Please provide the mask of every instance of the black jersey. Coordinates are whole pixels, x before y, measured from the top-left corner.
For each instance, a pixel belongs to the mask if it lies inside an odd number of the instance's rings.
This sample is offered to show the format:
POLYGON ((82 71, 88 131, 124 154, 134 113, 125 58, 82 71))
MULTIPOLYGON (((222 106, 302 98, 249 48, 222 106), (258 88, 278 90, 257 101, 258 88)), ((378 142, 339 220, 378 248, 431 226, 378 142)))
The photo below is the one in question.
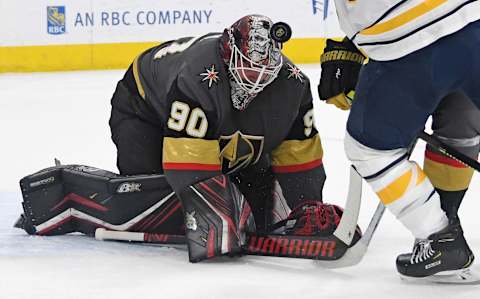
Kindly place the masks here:
POLYGON ((320 199, 324 178, 321 143, 313 121, 313 106, 309 80, 287 57, 283 57, 284 64, 276 79, 257 95, 245 110, 239 111, 234 108, 231 99, 230 80, 227 68, 220 55, 219 42, 220 34, 213 33, 197 38, 184 38, 166 43, 148 50, 137 57, 133 65, 133 72, 144 109, 140 116, 162 124, 164 129, 162 156, 163 160, 163 169, 168 181, 177 192, 195 183, 222 173, 230 174, 253 164, 267 156, 286 196, 320 199))

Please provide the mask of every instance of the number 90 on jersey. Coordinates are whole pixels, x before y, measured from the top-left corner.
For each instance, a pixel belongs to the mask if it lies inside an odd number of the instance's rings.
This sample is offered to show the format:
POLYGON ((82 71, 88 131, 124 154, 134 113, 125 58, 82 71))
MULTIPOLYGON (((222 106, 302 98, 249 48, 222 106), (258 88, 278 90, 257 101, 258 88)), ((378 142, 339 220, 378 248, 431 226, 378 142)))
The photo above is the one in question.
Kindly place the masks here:
POLYGON ((174 101, 171 107, 170 116, 167 123, 168 128, 180 132, 185 130, 186 134, 190 136, 198 138, 202 138, 206 135, 208 127, 208 122, 205 114, 203 110, 198 107, 191 109, 189 105, 183 102, 179 101, 174 101))

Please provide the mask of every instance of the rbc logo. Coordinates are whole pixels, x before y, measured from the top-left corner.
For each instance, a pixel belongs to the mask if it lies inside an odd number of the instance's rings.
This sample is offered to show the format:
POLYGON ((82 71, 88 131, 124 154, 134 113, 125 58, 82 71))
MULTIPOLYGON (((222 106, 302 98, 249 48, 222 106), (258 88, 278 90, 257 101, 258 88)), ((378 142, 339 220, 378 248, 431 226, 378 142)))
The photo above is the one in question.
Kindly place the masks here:
POLYGON ((320 14, 323 16, 323 20, 326 20, 328 16, 329 2, 329 0, 312 0, 312 4, 313 12, 314 15, 319 14, 320 14))
POLYGON ((65 18, 65 6, 48 6, 47 9, 47 33, 55 35, 62 34, 66 33, 65 18))

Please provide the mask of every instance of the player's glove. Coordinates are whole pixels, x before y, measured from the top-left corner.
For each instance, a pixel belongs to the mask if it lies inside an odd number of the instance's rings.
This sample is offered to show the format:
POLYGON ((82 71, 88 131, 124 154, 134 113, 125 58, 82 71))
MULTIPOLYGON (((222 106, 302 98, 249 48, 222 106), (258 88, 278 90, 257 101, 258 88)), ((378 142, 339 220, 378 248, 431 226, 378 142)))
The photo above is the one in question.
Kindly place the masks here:
POLYGON ((346 36, 342 41, 338 42, 331 39, 327 39, 326 46, 321 57, 321 66, 322 68, 320 82, 318 89, 320 99, 334 105, 343 110, 349 110, 355 93, 354 91, 358 78, 360 69, 366 58, 346 36))

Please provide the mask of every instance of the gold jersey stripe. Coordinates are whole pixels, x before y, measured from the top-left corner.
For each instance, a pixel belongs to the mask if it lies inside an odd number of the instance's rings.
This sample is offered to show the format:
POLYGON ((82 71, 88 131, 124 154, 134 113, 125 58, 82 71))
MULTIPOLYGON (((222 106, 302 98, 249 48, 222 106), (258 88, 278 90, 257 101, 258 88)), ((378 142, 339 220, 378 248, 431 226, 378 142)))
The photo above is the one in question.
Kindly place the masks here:
POLYGON ((381 200, 385 205, 389 204, 397 200, 403 196, 407 190, 411 180, 412 176, 412 170, 410 169, 395 180, 386 187, 381 190, 377 192, 377 194, 381 200))
POLYGON ((452 166, 447 164, 440 163, 429 159, 425 159, 424 164, 424 169, 432 183, 436 188, 447 191, 458 191, 467 189, 469 187, 474 171, 472 168, 468 168, 464 167, 461 168, 452 166))
POLYGON ((376 35, 384 33, 395 29, 402 26, 423 15, 433 10, 439 6, 447 2, 447 0, 426 0, 418 5, 385 22, 374 25, 360 32, 361 35, 376 35))
POLYGON ((320 138, 318 134, 317 134, 311 138, 304 140, 287 140, 282 142, 272 153, 272 166, 288 166, 308 163, 317 160, 322 159, 323 155, 323 151, 320 138))
POLYGON ((133 63, 132 69, 133 67, 133 73, 134 77, 137 87, 139 93, 142 98, 145 99, 145 94, 139 75, 138 62, 140 55, 136 57, 133 63))
POLYGON ((192 163, 212 165, 220 165, 220 150, 218 140, 208 140, 192 138, 181 138, 165 137, 163 143, 163 163, 192 163))

